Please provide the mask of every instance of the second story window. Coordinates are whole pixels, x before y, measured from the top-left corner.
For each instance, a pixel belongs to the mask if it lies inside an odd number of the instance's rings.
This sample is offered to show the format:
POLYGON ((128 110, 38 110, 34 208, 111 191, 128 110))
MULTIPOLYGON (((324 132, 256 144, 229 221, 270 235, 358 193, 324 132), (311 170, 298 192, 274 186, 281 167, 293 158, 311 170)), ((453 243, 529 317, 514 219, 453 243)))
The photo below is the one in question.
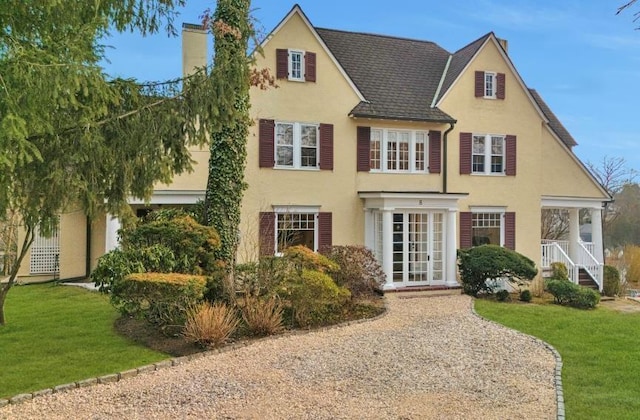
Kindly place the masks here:
POLYGON ((476 71, 475 74, 475 86, 474 84, 475 97, 486 99, 495 99, 502 100, 506 99, 506 74, 492 71, 476 71))
POLYGON ((427 132, 421 131, 396 130, 378 129, 371 129, 370 158, 369 167, 372 171, 395 172, 425 172, 427 169, 425 161, 425 152, 427 149, 427 132))
POLYGON ((318 169, 318 125, 301 123, 291 123, 279 122, 275 124, 275 167, 281 167, 318 169))
POLYGON ((492 135, 473 135, 472 156, 472 173, 483 174, 504 174, 504 136, 492 135))
POLYGON ((295 49, 276 49, 276 78, 281 79, 286 79, 297 82, 316 82, 316 54, 312 52, 295 49))

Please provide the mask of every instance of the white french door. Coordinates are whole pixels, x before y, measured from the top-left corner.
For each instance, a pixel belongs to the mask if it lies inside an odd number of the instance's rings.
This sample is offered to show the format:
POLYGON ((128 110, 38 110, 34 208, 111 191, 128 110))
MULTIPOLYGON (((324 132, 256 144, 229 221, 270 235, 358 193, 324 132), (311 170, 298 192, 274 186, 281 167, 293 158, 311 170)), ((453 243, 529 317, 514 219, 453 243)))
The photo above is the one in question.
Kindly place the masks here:
POLYGON ((444 284, 444 248, 444 212, 393 212, 393 234, 392 238, 393 260, 393 280, 396 285, 403 286, 416 286, 444 284))

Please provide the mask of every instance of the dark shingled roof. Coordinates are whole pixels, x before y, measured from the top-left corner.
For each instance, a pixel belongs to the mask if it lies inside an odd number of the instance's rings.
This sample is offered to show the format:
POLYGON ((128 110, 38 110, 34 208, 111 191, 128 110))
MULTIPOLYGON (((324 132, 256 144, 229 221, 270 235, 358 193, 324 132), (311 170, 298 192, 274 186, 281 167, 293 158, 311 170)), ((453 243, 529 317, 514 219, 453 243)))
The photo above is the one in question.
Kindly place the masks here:
POLYGON ((439 101, 467 65, 485 42, 492 34, 492 31, 457 51, 451 55, 451 60, 438 99, 439 101))
POLYGON ((549 122, 550 127, 558 137, 562 140, 564 144, 570 148, 577 145, 577 143, 571 135, 566 129, 544 101, 535 89, 528 89, 531 95, 549 122))
POLYGON ((450 54, 445 50, 432 42, 370 34, 315 28, 319 35, 344 69, 366 100, 358 104, 351 112, 353 116, 375 118, 423 121, 452 122, 454 118, 437 108, 432 108, 431 104, 450 54))

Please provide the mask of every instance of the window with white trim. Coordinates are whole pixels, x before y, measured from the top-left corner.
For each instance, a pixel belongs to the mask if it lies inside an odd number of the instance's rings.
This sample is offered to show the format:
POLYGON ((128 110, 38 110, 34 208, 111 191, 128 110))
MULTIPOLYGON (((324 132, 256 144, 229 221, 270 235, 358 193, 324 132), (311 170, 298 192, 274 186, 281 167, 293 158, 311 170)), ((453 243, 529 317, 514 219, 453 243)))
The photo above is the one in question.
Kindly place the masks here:
POLYGON ((276 213, 276 254, 279 255, 288 247, 299 245, 305 246, 313 251, 317 251, 317 221, 318 213, 307 213, 288 212, 284 213, 276 213))
POLYGON ((484 72, 484 98, 496 98, 497 76, 497 74, 493 72, 484 72))
POLYGON ((296 81, 304 81, 304 57, 305 53, 302 51, 293 50, 289 50, 289 59, 288 63, 289 67, 288 72, 289 76, 289 80, 296 81))
POLYGON ((428 139, 428 132, 424 131, 380 129, 371 129, 370 148, 370 171, 391 172, 425 173, 428 169, 426 156, 428 139))
POLYGON ((501 246, 504 244, 504 212, 474 212, 472 215, 472 245, 477 246, 489 244, 501 246))
POLYGON ((274 150, 276 167, 285 168, 301 168, 318 169, 319 149, 318 145, 319 135, 319 125, 317 124, 279 122, 275 124, 275 146, 274 150))
POLYGON ((474 134, 472 142, 472 173, 477 174, 504 174, 505 168, 505 136, 501 135, 478 135, 474 134))

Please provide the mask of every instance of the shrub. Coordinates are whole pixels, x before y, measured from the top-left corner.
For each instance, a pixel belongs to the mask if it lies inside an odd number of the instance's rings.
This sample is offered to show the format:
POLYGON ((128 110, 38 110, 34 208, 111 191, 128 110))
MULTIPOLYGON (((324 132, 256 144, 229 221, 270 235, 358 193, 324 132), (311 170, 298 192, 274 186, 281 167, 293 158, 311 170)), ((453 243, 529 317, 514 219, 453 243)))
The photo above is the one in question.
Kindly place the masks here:
POLYGON ((265 299, 261 299, 253 296, 246 296, 243 303, 242 309, 242 317, 250 334, 255 335, 269 335, 278 333, 283 330, 283 308, 279 300, 275 297, 265 299))
POLYGON ((144 317, 150 322, 163 327, 171 325, 183 325, 188 308, 192 306, 202 299, 206 282, 205 277, 194 275, 170 273, 135 273, 127 275, 121 282, 114 284, 111 295, 111 300, 115 307, 125 314, 144 317))
POLYGON ((156 245, 148 247, 128 249, 124 250, 120 249, 113 250, 99 258, 96 269, 91 273, 90 278, 94 282, 101 292, 109 293, 114 285, 122 281, 126 275, 133 273, 137 273, 150 271, 155 272, 171 272, 175 264, 175 259, 171 250, 161 245, 156 245))
POLYGON ((216 347, 224 344, 235 331, 239 323, 239 320, 233 310, 229 308, 226 304, 220 302, 213 304, 205 302, 196 306, 192 306, 188 313, 183 335, 188 341, 197 343, 205 347, 216 347))
POLYGON ((552 279, 547 281, 547 289, 554 297, 555 302, 559 304, 566 305, 582 309, 590 309, 596 307, 600 300, 600 295, 595 290, 583 287, 566 280, 558 280, 552 279))
POLYGON ((603 292, 604 296, 615 296, 619 295, 621 287, 620 274, 618 270, 614 267, 606 264, 603 268, 604 277, 603 292))
POLYGON ((458 251, 459 267, 464 292, 476 297, 479 292, 493 293, 494 286, 487 279, 497 279, 502 278, 511 283, 522 285, 534 278, 537 273, 534 263, 527 257, 512 250, 494 245, 484 245, 458 251))
POLYGON ((573 299, 569 304, 574 307, 582 309, 592 309, 596 307, 600 300, 600 294, 594 290, 589 288, 583 287, 579 287, 579 288, 573 299))
POLYGON ((561 262, 552 262, 551 265, 552 274, 551 278, 557 280, 569 280, 569 273, 567 268, 565 264, 561 262))
POLYGON ((575 295, 581 287, 567 280, 558 280, 553 278, 546 281, 547 289, 554 297, 555 303, 561 304, 567 304, 575 299, 575 295))
POLYGON ((339 286, 343 286, 349 289, 353 297, 371 296, 382 287, 386 279, 385 274, 380 265, 371 251, 365 247, 359 246, 333 246, 326 251, 326 256, 341 268, 330 275, 339 286))
POLYGON ((623 259, 623 264, 626 269, 626 281, 637 284, 640 280, 640 247, 636 245, 628 245, 624 247, 622 261, 623 259))
POLYGON ((325 273, 305 269, 300 276, 293 277, 279 287, 279 295, 290 303, 290 308, 296 324, 302 327, 330 323, 339 318, 342 309, 350 299, 351 295, 348 289, 339 286, 325 273))
POLYGON ((324 255, 317 253, 302 245, 289 247, 284 250, 284 258, 291 262, 298 271, 301 272, 306 269, 325 273, 338 271, 340 269, 339 265, 332 261, 324 255))
POLYGON ((220 247, 220 241, 219 236, 213 227, 201 225, 180 209, 164 209, 149 213, 144 219, 133 227, 121 230, 121 244, 124 249, 143 249, 155 245, 161 245, 171 250, 174 256, 175 264, 171 271, 188 274, 211 274, 220 269, 212 253, 220 247))
POLYGON ((542 273, 538 273, 529 286, 529 289, 532 295, 539 298, 543 296, 544 295, 545 287, 545 281, 541 274, 542 273))
POLYGON ((520 301, 527 302, 531 302, 532 298, 532 294, 530 290, 522 290, 519 297, 520 301))
POLYGON ((503 288, 496 293, 496 299, 501 302, 503 302, 509 299, 509 292, 503 288))

